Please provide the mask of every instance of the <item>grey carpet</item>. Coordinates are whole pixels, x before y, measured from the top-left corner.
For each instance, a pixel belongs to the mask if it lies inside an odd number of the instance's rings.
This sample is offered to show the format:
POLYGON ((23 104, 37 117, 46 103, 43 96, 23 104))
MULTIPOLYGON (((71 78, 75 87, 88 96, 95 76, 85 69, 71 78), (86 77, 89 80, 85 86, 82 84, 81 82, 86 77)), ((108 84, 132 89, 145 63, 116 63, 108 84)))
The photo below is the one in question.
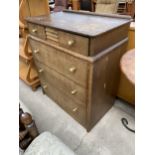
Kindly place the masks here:
POLYGON ((20 90, 20 96, 21 106, 24 110, 29 111, 32 115, 40 132, 49 131, 54 134, 79 155, 135 155, 135 135, 131 132, 124 128, 121 122, 121 117, 125 117, 128 119, 130 127, 134 128, 134 108, 119 100, 116 100, 114 105, 100 121, 96 125, 88 134, 85 129, 78 123, 73 119, 55 103, 45 95, 42 94, 41 88, 37 89, 34 93, 26 84, 19 80, 20 90))

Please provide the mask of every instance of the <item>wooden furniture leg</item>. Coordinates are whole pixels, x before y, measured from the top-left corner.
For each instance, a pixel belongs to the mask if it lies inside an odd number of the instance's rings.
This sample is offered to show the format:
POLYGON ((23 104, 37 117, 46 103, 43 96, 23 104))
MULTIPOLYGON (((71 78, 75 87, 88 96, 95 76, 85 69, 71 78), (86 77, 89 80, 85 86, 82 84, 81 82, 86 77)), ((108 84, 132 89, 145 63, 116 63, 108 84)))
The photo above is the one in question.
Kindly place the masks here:
POLYGON ((24 113, 23 111, 20 107, 20 104, 19 106, 19 145, 21 149, 25 150, 33 140, 34 139, 39 135, 39 133, 34 121, 32 118, 32 116, 28 113, 24 113))

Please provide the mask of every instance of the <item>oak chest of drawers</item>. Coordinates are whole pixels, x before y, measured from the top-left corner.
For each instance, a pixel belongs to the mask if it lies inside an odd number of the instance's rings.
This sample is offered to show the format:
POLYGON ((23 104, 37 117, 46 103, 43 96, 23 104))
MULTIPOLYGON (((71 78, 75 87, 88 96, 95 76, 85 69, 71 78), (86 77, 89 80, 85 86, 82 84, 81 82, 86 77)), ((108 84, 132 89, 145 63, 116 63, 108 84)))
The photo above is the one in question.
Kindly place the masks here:
POLYGON ((29 42, 33 51, 33 55, 38 71, 43 91, 51 98, 89 131, 112 106, 116 95, 119 76, 119 63, 121 55, 125 52, 128 39, 128 30, 130 21, 129 17, 114 15, 104 15, 72 11, 64 11, 62 12, 54 13, 49 16, 45 16, 31 17, 27 18, 28 26, 30 35, 29 36, 29 42))

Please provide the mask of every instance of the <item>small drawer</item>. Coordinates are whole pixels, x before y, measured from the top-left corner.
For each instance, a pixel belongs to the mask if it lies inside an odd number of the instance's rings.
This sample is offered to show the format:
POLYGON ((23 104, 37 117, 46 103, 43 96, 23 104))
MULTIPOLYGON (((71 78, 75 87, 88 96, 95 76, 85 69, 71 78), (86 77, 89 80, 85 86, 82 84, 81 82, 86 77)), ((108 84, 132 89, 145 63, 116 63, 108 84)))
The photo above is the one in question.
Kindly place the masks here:
POLYGON ((66 77, 77 83, 82 86, 85 87, 87 86, 87 81, 88 67, 88 63, 85 61, 81 59, 79 59, 64 52, 57 49, 34 40, 34 39, 29 38, 30 43, 31 45, 34 58, 35 59, 40 62, 41 62, 50 68, 62 74, 66 77))
POLYGON ((85 37, 80 36, 68 33, 61 31, 59 31, 59 46, 63 47, 67 49, 83 55, 87 56, 89 55, 88 51, 89 47, 89 39, 85 37))
POLYGON ((53 100, 69 114, 76 120, 81 124, 84 126, 86 126, 86 108, 79 105, 78 104, 74 99, 68 97, 64 92, 59 90, 58 87, 55 87, 47 82, 48 81, 44 82, 45 81, 41 80, 41 84, 43 89, 45 93, 46 94, 53 100))
POLYGON ((62 91, 71 98, 77 100, 78 100, 79 104, 84 105, 85 107, 86 99, 86 89, 80 86, 74 82, 65 77, 61 74, 60 74, 57 72, 53 70, 41 63, 37 61, 35 61, 40 79, 44 79, 44 81, 48 81, 48 83, 49 83, 55 87, 56 87, 62 91))
POLYGON ((28 25, 29 33, 33 35, 42 39, 46 39, 45 28, 42 26, 34 24, 28 23, 28 25))

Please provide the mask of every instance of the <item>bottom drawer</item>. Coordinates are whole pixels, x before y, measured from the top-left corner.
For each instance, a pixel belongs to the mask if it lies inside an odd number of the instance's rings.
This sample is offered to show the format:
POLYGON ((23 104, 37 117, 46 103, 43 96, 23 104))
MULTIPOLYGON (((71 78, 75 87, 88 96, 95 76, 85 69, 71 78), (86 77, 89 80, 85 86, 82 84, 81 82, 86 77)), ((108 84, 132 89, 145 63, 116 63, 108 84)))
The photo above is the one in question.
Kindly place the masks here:
POLYGON ((78 105, 75 100, 72 99, 68 97, 61 91, 54 87, 50 84, 46 82, 42 79, 41 80, 41 84, 44 91, 47 95, 59 105, 67 112, 76 120, 85 127, 86 127, 86 110, 85 108, 78 105))

